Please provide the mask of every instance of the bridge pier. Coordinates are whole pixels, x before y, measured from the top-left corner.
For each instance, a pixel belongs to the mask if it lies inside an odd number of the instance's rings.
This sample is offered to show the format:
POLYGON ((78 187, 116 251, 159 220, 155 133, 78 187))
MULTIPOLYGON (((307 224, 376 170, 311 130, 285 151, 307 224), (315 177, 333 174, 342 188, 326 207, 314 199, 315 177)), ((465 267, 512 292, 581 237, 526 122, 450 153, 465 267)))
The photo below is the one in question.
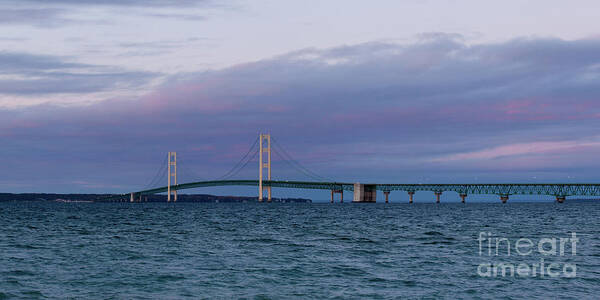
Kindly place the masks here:
POLYGON ((333 190, 332 188, 331 193, 331 203, 334 203, 334 197, 335 193, 339 193, 340 195, 340 203, 343 203, 343 189, 339 190, 333 190))
POLYGON ((566 196, 556 196, 556 201, 559 203, 564 203, 565 199, 566 201, 566 196))
POLYGON ((443 193, 439 191, 435 191, 437 192, 434 192, 436 197, 436 203, 438 203, 439 205, 440 201, 440 197, 442 194, 443 193))
POLYGON ((356 183, 354 185, 354 197, 353 202, 368 202, 372 203, 376 202, 376 185, 373 185, 356 183))
POLYGON ((505 195, 500 195, 500 199, 502 203, 506 203, 508 201, 509 197, 509 195, 507 194, 503 194, 505 195))
POLYGON ((461 199, 462 204, 463 203, 465 203, 465 199, 467 196, 467 194, 461 194, 459 195, 461 199))
POLYGON ((385 191, 383 192, 385 196, 385 203, 389 203, 389 197, 390 191, 385 191))
POLYGON ((413 195, 416 193, 413 191, 408 191, 409 199, 409 204, 412 204, 413 202, 413 195))

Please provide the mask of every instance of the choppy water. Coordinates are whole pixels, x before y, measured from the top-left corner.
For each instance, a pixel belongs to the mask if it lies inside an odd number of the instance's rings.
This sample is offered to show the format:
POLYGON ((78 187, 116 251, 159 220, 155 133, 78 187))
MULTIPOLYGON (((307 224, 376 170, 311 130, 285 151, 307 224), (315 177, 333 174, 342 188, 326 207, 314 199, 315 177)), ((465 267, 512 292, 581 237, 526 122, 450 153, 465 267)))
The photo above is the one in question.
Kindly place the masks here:
POLYGON ((141 204, 63 203, 33 203, 0 203, 0 299, 13 297, 34 298, 248 298, 468 298, 529 297, 552 298, 595 298, 600 294, 600 203, 476 204, 363 204, 227 204, 145 203, 141 204), (482 277, 477 273, 479 263, 498 261, 517 264, 539 262, 541 255, 489 257, 484 242, 483 255, 479 255, 478 235, 481 231, 515 240, 519 238, 568 237, 575 231, 579 239, 576 256, 547 256, 545 261, 576 264, 576 278, 522 277, 482 277))

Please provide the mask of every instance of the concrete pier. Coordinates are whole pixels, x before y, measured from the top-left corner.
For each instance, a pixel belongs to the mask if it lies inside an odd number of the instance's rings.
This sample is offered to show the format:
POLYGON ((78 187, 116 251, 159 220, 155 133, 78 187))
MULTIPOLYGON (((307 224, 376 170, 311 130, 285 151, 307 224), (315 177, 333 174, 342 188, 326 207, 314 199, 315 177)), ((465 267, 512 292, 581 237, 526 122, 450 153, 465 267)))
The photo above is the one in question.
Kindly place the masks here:
POLYGON ((376 185, 373 185, 356 183, 354 185, 354 197, 353 202, 357 202, 358 203, 362 202, 375 203, 376 201, 376 185))
POLYGON ((409 203, 412 204, 413 202, 413 195, 416 193, 413 191, 408 191, 409 199, 409 203))
POLYGON ((467 196, 467 194, 460 194, 462 204, 463 203, 465 203, 465 199, 467 196))
POLYGON ((337 193, 341 194, 340 195, 340 203, 343 203, 343 189, 341 190, 331 190, 331 199, 330 203, 334 203, 334 195, 337 193))
POLYGON ((440 191, 436 192, 434 192, 436 197, 436 203, 438 203, 439 205, 440 201, 440 197, 442 194, 442 192, 440 191))
POLYGON ((385 191, 383 192, 385 196, 385 203, 389 203, 389 197, 390 191, 385 191))

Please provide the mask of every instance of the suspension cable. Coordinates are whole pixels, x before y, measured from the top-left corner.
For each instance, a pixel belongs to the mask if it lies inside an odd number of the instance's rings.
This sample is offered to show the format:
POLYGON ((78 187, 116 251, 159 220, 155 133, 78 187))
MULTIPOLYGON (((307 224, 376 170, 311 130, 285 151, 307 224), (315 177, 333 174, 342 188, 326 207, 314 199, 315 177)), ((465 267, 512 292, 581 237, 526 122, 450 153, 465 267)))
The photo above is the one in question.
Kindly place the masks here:
POLYGON ((156 184, 157 178, 159 178, 160 174, 164 172, 163 169, 165 169, 167 158, 168 157, 164 157, 163 163, 161 165, 154 177, 146 184, 142 190, 145 190, 152 187, 156 184))
POLYGON ((330 179, 326 177, 321 176, 305 167, 297 161, 280 145, 276 139, 272 138, 273 142, 274 141, 273 145, 275 146, 276 152, 278 148, 282 153, 285 157, 298 167, 295 168, 299 169, 298 168, 303 170, 307 173, 309 173, 313 175, 310 177, 314 177, 319 178, 319 180, 331 181, 330 180, 330 179))
POLYGON ((154 188, 158 186, 160 186, 160 181, 164 179, 167 175, 167 168, 163 166, 162 171, 159 175, 148 188, 154 188))
MULTIPOLYGON (((284 162, 307 177, 321 181, 331 181, 327 177, 323 177, 316 173, 305 167, 292 157, 279 143, 276 139, 272 137, 274 147, 272 149, 275 154, 284 162)), ((214 180, 224 180, 232 178, 238 174, 252 161, 256 158, 260 148, 256 147, 260 139, 257 137, 252 145, 244 155, 234 166, 234 167, 223 175, 214 180)), ((153 187, 160 182, 166 172, 168 167, 166 163, 167 157, 165 157, 160 169, 158 171, 152 180, 143 189, 145 190, 153 187)), ((191 175, 192 180, 199 179, 204 179, 197 174, 192 170, 188 169, 186 165, 181 163, 181 159, 179 159, 179 168, 183 175, 191 175)))
POLYGON ((318 181, 322 181, 323 179, 324 178, 317 177, 299 168, 295 165, 288 159, 284 158, 282 154, 280 154, 275 148, 273 152, 278 157, 285 163, 293 169, 294 169, 311 179, 315 179, 318 181))
POLYGON ((243 166, 242 166, 234 173, 225 178, 222 178, 222 180, 229 179, 235 176, 242 170, 251 162, 255 159, 259 151, 259 148, 257 148, 249 159, 245 162, 243 166))
POLYGON ((184 175, 191 177, 190 180, 190 182, 195 181, 205 180, 206 179, 199 175, 197 174, 199 173, 194 172, 193 169, 189 168, 187 164, 183 163, 184 162, 180 159, 182 158, 180 156, 178 159, 178 166, 184 175))
MULTIPOLYGON (((215 179, 216 180, 223 180, 221 179, 228 177, 232 177, 229 175, 237 171, 239 174, 239 170, 237 170, 244 162, 253 149, 257 146, 259 138, 257 137, 254 142, 252 146, 251 146, 243 157, 236 164, 233 168, 223 175, 215 179)), ((246 163, 242 168, 246 165, 247 165, 247 161, 246 163)))

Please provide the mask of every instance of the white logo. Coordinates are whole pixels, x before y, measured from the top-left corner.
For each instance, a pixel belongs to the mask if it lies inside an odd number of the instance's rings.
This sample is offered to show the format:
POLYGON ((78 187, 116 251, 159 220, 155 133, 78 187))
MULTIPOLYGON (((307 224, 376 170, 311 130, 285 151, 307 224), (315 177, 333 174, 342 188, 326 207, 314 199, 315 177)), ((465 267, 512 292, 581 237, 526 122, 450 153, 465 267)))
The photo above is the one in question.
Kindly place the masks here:
POLYGON ((520 238, 513 242, 507 238, 501 237, 495 237, 489 232, 480 232, 478 237, 479 249, 479 256, 497 257, 526 256, 534 255, 538 253, 543 256, 539 262, 531 264, 523 263, 492 262, 482 263, 478 265, 477 270, 478 275, 484 277, 514 277, 515 275, 523 277, 567 277, 571 278, 576 277, 577 268, 576 264, 550 262, 546 261, 543 257, 572 256, 576 256, 578 239, 575 232, 571 233, 571 237, 547 238, 549 237, 542 238, 536 241, 528 238, 520 238))

